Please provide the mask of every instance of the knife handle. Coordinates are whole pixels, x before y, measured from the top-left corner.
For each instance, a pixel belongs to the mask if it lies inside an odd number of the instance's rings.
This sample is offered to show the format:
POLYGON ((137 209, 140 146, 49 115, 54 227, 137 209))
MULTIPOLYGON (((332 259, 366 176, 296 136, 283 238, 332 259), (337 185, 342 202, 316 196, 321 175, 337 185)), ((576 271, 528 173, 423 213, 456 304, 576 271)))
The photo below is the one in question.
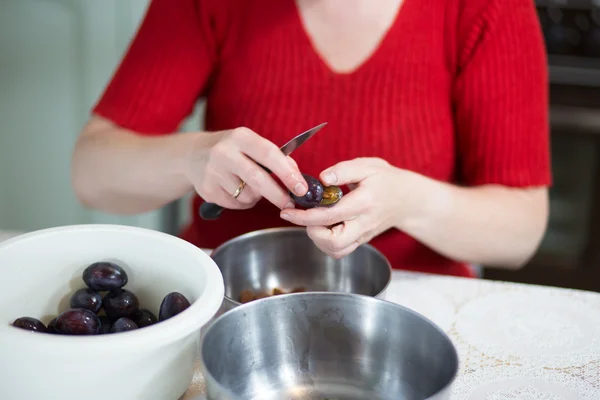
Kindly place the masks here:
POLYGON ((201 204, 199 211, 200 217, 205 220, 215 220, 219 218, 223 212, 224 208, 214 203, 205 202, 201 204))
MULTIPOLYGON (((224 210, 224 208, 214 203, 203 202, 200 207, 199 210, 200 217, 205 220, 215 220, 219 218, 224 210)), ((271 171, 267 168, 259 164, 258 165, 262 168, 268 173, 271 174, 271 171)))

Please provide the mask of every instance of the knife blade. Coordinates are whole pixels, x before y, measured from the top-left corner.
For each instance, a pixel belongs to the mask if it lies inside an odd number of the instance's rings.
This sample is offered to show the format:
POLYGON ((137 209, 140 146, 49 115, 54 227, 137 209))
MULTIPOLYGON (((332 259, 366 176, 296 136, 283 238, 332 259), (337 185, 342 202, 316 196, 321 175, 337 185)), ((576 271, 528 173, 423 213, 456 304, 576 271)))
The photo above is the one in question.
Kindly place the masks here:
MULTIPOLYGON (((312 137, 328 123, 324 122, 298 135, 279 148, 284 155, 288 156, 312 137)), ((200 207, 199 212, 202 219, 209 220, 214 220, 219 218, 223 211, 223 207, 213 203, 204 202, 200 207)), ((269 169, 259 164, 266 172, 271 173, 269 169)))

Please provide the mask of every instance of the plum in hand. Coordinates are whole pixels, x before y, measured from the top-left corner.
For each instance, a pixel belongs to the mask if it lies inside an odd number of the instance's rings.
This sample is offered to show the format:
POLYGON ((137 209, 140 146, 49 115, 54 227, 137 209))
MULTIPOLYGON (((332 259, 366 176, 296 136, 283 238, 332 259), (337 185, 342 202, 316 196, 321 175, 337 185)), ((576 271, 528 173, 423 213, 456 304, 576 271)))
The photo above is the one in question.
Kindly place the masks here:
POLYGON ((98 293, 93 290, 88 288, 84 288, 76 291, 73 295, 70 300, 70 308, 83 308, 88 309, 94 313, 98 313, 102 306, 102 296, 98 293))
POLYGON ((160 306, 159 315, 159 321, 163 321, 168 319, 180 313, 189 307, 190 303, 186 297, 180 293, 176 292, 172 292, 167 295, 163 300, 160 306))
POLYGON ((87 309, 80 308, 76 309, 70 309, 62 313, 56 320, 56 329, 58 333, 70 335, 94 335, 100 333, 101 327, 101 323, 99 317, 93 312, 87 309))
POLYGON ((34 332, 47 332, 47 327, 39 320, 34 318, 28 317, 20 317, 14 321, 12 325, 15 327, 26 330, 34 332))
POLYGON ((304 177, 308 185, 308 192, 303 196, 297 196, 291 192, 288 192, 296 204, 306 209, 323 206, 330 206, 335 204, 342 198, 343 193, 340 187, 336 186, 325 186, 316 178, 307 174, 303 174, 304 177))
POLYGON ((323 186, 318 179, 307 174, 302 174, 308 185, 308 190, 306 194, 302 196, 297 196, 290 191, 290 194, 295 203, 302 207, 307 208, 311 208, 315 207, 319 205, 323 197, 323 186))
POLYGON ((109 262, 96 262, 86 268, 83 273, 83 280, 89 288, 95 291, 106 291, 119 289, 126 285, 128 281, 128 277, 125 271, 117 264, 109 262))
POLYGON ((138 329, 138 325, 135 322, 128 318, 123 317, 118 319, 113 323, 113 324, 110 330, 110 333, 116 333, 128 331, 138 329))
POLYGON ((109 292, 104 296, 103 303, 104 311, 109 318, 114 321, 122 317, 133 318, 139 307, 139 302, 135 294, 125 289, 120 289, 109 292))

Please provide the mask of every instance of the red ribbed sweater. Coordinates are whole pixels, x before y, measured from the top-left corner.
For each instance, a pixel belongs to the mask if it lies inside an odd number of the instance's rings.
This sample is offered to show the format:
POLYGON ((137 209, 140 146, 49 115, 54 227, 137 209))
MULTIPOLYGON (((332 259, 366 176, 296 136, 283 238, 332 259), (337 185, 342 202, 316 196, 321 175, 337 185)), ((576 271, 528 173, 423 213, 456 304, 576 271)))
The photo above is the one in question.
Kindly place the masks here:
MULTIPOLYGON (((398 167, 413 170, 438 180, 470 185, 497 184, 515 187, 550 185, 546 57, 532 0, 407 0, 375 53, 353 73, 335 74, 319 56, 306 33, 293 0, 154 0, 126 55, 93 112, 143 135, 171 134, 192 109, 197 98, 207 98, 205 128, 210 131, 247 126, 280 146, 300 132, 327 120, 328 126, 293 155, 303 172, 315 175, 337 162, 358 157, 380 157, 398 167)), ((201 198, 193 200, 193 220, 182 236, 198 246, 212 248, 233 237, 257 229, 289 225, 279 218, 278 210, 265 200, 249 211, 226 211, 219 221, 202 221, 197 215, 201 198)), ((445 258, 398 230, 390 230, 370 242, 388 257, 394 268, 468 276, 470 270, 462 263, 445 258)))

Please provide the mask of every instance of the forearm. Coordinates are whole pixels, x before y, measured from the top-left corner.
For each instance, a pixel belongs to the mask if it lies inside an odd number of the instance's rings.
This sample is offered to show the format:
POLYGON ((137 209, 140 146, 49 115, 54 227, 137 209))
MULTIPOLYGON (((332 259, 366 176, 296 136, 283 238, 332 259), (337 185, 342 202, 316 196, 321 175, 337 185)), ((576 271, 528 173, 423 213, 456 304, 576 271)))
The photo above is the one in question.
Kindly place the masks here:
POLYGON ((93 118, 87 126, 77 142, 72 161, 72 182, 78 198, 88 207, 119 214, 130 214, 151 211, 183 196, 193 188, 186 175, 187 159, 195 134, 172 135, 157 137, 144 137, 120 128, 105 120, 93 118))
POLYGON ((470 188, 459 187, 418 176, 417 193, 414 204, 408 208, 411 212, 399 217, 396 227, 451 259, 490 266, 517 268, 527 262, 537 249, 546 229, 548 214, 548 201, 546 188, 516 189, 493 185, 470 188))

